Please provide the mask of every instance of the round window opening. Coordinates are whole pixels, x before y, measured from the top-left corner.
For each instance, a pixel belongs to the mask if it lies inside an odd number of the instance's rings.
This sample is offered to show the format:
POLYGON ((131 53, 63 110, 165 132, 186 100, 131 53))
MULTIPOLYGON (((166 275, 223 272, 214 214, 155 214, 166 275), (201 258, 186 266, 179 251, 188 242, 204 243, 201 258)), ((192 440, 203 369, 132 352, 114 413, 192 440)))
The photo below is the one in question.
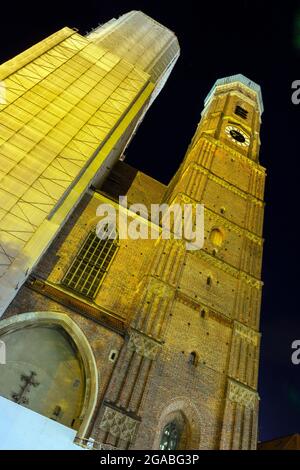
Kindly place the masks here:
POLYGON ((160 448, 162 450, 173 450, 177 449, 179 438, 179 433, 178 428, 176 422, 172 422, 170 423, 169 423, 164 427, 163 432, 161 437, 160 448))

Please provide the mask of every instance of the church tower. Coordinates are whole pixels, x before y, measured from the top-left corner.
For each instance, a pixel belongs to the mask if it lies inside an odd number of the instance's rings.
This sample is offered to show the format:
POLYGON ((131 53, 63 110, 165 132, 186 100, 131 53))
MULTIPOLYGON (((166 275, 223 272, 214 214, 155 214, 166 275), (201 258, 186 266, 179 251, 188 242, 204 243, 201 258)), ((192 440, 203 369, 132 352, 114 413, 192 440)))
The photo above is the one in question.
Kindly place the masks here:
MULTIPOLYGON (((257 389, 260 338, 259 323, 262 284, 261 280, 263 204, 265 171, 258 161, 260 143, 259 134, 263 106, 260 87, 241 74, 217 80, 205 101, 201 119, 181 166, 167 186, 118 160, 148 108, 163 85, 178 55, 177 41, 173 34, 150 19, 133 12, 97 29, 84 39, 70 30, 63 30, 42 46, 43 53, 55 44, 61 45, 50 57, 63 61, 62 53, 69 54, 84 68, 90 68, 83 58, 95 61, 118 81, 117 97, 122 102, 120 93, 129 98, 123 113, 113 97, 109 104, 119 109, 118 125, 102 131, 105 144, 117 132, 106 153, 95 154, 100 133, 84 142, 76 135, 70 137, 63 163, 58 144, 50 150, 58 152, 48 177, 69 174, 62 179, 64 187, 44 210, 48 214, 39 221, 52 231, 44 231, 36 225, 32 230, 34 240, 43 235, 30 262, 23 256, 14 270, 10 268, 14 258, 3 267, 6 284, 2 284, 2 317, 0 321, 0 340, 6 347, 6 364, 0 364, 0 413, 10 417, 4 427, 0 425, 0 448, 36 447, 43 438, 40 447, 63 449, 78 446, 99 449, 256 449, 259 395, 257 389), (204 205, 204 246, 200 249, 187 251, 185 238, 163 239, 160 226, 141 213, 139 222, 148 229, 153 226, 160 235, 157 239, 126 239, 102 240, 96 235, 97 209, 102 203, 111 205, 117 213, 126 213, 129 221, 137 218, 130 205, 143 203, 148 209, 153 204, 204 205), (144 37, 146 51, 149 34, 158 38, 155 58, 121 45, 123 35, 133 44, 137 42, 136 28, 139 24, 144 37), (88 153, 72 177, 72 149, 78 155, 78 145, 88 153), (16 437, 13 421, 17 415, 19 429, 30 427, 30 432, 16 437), (120 206, 118 198, 127 195, 128 207, 120 206), (132 75, 121 78, 124 68, 134 72, 135 82, 132 75), (119 73, 114 74, 112 60, 121 65, 119 73), (135 89, 129 94, 122 85, 122 80, 135 89), (139 101, 139 94, 147 88, 147 94, 139 101), (87 49, 90 55, 75 52, 87 49)), ((13 200, 6 198, 11 225, 5 236, 17 237, 15 228, 24 226, 24 200, 13 200)), ((26 180, 28 194, 35 198, 45 183, 43 164, 40 160, 38 184, 26 180)), ((6 129, 5 138, 14 140, 3 147, 6 156, 20 141, 6 129)), ((21 132, 34 139, 36 119, 21 132)), ((8 125, 18 125, 8 109, 1 112, 8 125)), ((112 112, 110 108, 100 106, 101 116, 108 121, 112 112)), ((69 109, 65 117, 74 121, 79 114, 69 109)), ((97 85, 99 93, 109 87, 106 81, 97 85)), ((3 73, 18 67, 21 63, 15 60, 3 73)), ((24 247, 20 242, 12 254, 18 255, 24 247)), ((40 211, 44 201, 30 201, 40 211)), ((37 64, 46 70, 45 57, 41 57, 37 64)), ((23 176, 19 168, 15 168, 12 177, 23 176)), ((67 103, 68 93, 61 81, 62 91, 67 103)), ((41 54, 41 48, 36 48, 28 55, 41 54)), ((91 131, 85 106, 86 127, 91 131)), ((53 127, 53 137, 62 135, 53 127)), ((18 80, 20 94, 25 85, 18 80)), ((89 106, 96 106, 96 95, 89 106)), ((3 249, 2 258, 11 254, 3 249)), ((37 100, 31 89, 29 97, 37 100)), ((21 56, 24 64, 29 57, 21 56)), ((9 194, 10 185, 3 188, 9 194)))
POLYGON ((174 448, 205 449, 255 449, 257 440, 258 397, 257 386, 260 334, 258 330, 261 295, 262 228, 264 204, 263 199, 265 171, 258 163, 260 118, 263 108, 260 88, 241 74, 218 80, 206 100, 200 123, 182 164, 165 193, 164 200, 170 204, 201 203, 205 205, 205 243, 203 249, 190 252, 185 250, 183 242, 178 240, 160 240, 153 248, 149 267, 143 272, 132 307, 133 311, 128 342, 121 355, 108 391, 100 427, 99 440, 116 445, 113 423, 124 413, 132 413, 131 417, 144 416, 140 424, 132 422, 139 430, 133 448, 152 448, 170 449, 174 448))
MULTIPOLYGON (((198 398, 205 410, 206 424, 204 433, 207 439, 213 439, 208 446, 224 449, 256 449, 258 404, 257 383, 260 339, 259 322, 261 295, 262 230, 264 207, 263 199, 265 175, 265 169, 259 164, 260 128, 263 106, 260 87, 240 74, 217 80, 206 99, 202 117, 182 165, 168 188, 167 198, 170 203, 182 199, 186 202, 202 202, 205 207, 205 244, 202 251, 187 253, 176 296, 179 302, 183 302, 188 327, 186 348, 194 343, 201 381, 197 390, 198 398), (198 325, 192 329, 195 320, 198 325)), ((183 310, 178 315, 178 325, 173 327, 182 335, 184 330, 183 310)))

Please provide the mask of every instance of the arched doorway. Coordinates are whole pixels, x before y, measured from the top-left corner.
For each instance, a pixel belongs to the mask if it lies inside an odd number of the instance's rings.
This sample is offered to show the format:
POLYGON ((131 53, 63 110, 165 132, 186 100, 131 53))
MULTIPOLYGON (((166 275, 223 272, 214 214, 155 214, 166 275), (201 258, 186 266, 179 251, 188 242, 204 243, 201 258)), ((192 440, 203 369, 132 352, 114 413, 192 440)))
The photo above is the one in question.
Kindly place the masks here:
POLYGON ((96 363, 90 346, 86 337, 76 323, 67 314, 55 312, 32 312, 15 316, 0 322, 0 338, 6 345, 6 365, 1 365, 0 386, 0 395, 14 402, 40 414, 78 431, 78 437, 84 437, 96 403, 98 387, 98 380, 96 363))

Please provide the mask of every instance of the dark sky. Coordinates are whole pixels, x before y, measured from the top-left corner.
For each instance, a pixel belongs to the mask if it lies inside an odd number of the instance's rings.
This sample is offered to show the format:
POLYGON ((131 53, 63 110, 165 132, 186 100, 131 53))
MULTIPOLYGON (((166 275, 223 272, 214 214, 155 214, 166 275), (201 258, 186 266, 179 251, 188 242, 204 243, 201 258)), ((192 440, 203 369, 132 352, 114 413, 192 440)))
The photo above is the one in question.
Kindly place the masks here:
POLYGON ((261 398, 260 417, 260 439, 264 440, 300 431, 300 367, 291 364, 291 344, 294 339, 300 339, 300 295, 299 214, 299 163, 300 105, 296 106, 291 103, 291 82, 300 78, 300 54, 295 37, 296 19, 300 17, 300 2, 292 1, 277 2, 252 0, 210 1, 112 1, 89 0, 72 2, 54 0, 40 3, 6 1, 1 3, 0 62, 5 61, 64 26, 77 27, 82 34, 114 17, 132 9, 140 9, 176 32, 181 46, 181 56, 167 85, 149 112, 127 152, 127 162, 166 183, 176 170, 199 121, 204 99, 216 79, 240 72, 261 85, 265 109, 261 136, 262 144, 260 163, 267 168, 266 207, 264 231, 265 243, 263 267, 264 288, 261 321, 262 339, 259 390, 261 398))

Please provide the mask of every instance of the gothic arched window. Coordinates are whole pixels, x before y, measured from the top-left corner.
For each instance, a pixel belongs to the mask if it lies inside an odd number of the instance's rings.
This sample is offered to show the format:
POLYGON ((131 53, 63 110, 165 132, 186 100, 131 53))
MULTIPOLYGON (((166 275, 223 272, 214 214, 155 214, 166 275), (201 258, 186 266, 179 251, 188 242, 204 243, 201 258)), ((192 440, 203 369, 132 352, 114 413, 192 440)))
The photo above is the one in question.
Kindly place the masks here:
POLYGON ((165 426, 162 433, 160 444, 160 449, 163 450, 174 450, 177 448, 179 439, 179 432, 177 424, 174 420, 165 426))
MULTIPOLYGON (((118 246, 117 239, 110 238, 104 239, 99 238, 95 230, 90 232, 80 249, 63 279, 62 284, 69 288, 86 297, 93 299, 103 278, 108 270, 118 246)), ((114 229, 108 226, 106 230, 109 233, 114 229)))

